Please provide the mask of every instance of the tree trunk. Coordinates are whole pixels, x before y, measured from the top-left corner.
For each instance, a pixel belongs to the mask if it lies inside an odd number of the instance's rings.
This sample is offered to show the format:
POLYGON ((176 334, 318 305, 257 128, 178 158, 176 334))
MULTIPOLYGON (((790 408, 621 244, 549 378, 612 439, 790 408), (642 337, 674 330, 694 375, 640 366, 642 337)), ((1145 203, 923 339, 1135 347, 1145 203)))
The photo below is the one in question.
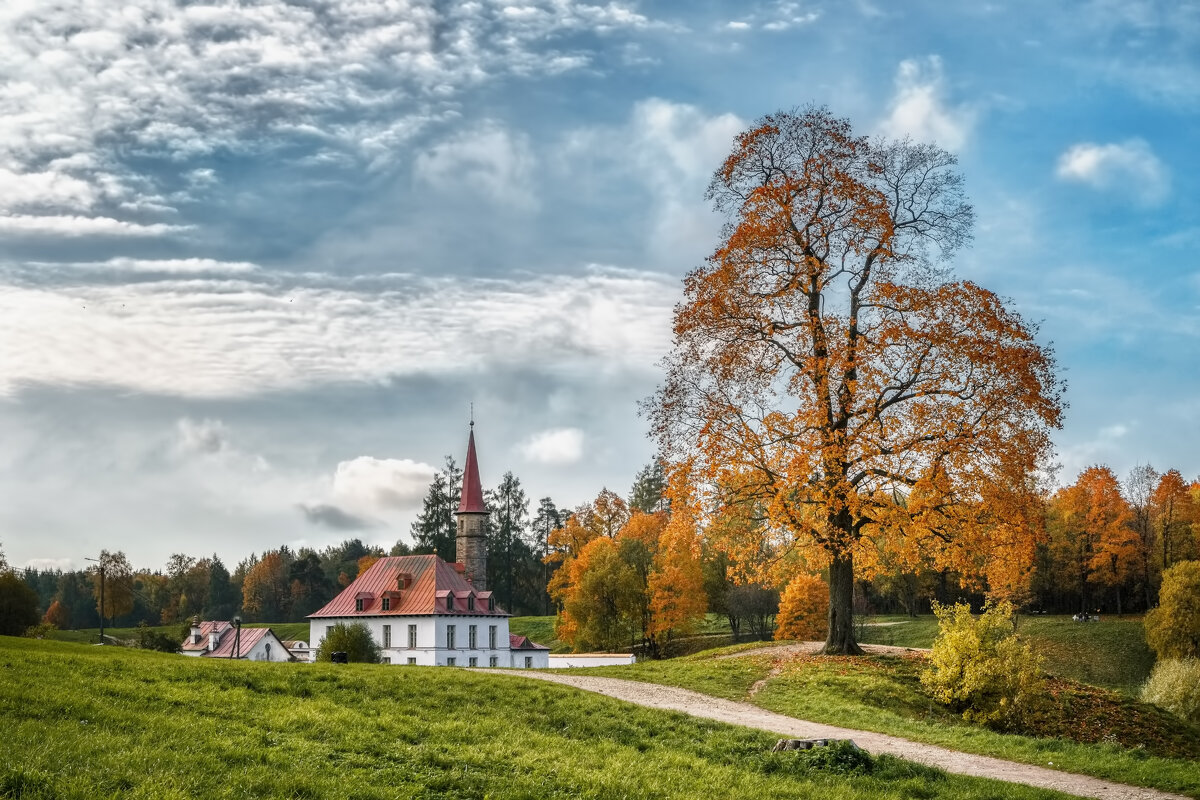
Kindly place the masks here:
POLYGON ((854 584, 852 555, 848 553, 835 555, 830 565, 830 600, 828 616, 828 631, 827 640, 822 652, 831 655, 859 655, 863 652, 855 640, 853 621, 853 592, 854 584))

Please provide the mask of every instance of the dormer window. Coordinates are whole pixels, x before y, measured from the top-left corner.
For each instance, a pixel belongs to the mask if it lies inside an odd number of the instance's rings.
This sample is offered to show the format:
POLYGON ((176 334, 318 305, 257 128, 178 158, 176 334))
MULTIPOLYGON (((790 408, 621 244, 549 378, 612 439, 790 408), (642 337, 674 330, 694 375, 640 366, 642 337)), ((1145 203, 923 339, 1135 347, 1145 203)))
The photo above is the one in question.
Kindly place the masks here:
POLYGON ((391 607, 391 597, 383 597, 381 602, 383 611, 389 611, 391 607))
POLYGON ((360 598, 355 600, 355 611, 359 612, 363 611, 363 605, 364 601, 360 598))
POLYGON ((446 611, 454 611, 454 600, 453 595, 447 595, 446 600, 446 611))
POLYGON ((467 598, 467 608, 470 612, 475 610, 475 600, 474 596, 470 595, 467 598))
POLYGON ((488 597, 488 611, 495 611, 495 601, 494 597, 488 597))

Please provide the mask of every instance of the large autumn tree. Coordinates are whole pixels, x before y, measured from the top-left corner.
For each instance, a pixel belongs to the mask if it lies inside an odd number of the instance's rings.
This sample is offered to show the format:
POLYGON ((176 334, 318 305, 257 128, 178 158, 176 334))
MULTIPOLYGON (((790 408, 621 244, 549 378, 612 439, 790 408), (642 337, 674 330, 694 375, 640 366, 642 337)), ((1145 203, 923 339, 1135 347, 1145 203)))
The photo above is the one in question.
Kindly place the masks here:
POLYGON ((1015 565, 1031 560, 1034 534, 1029 499, 1036 471, 1051 449, 1050 430, 1059 425, 1063 403, 1052 354, 1035 340, 1036 330, 1000 298, 978 285, 952 278, 943 264, 969 237, 973 220, 952 155, 930 144, 867 141, 822 108, 767 115, 736 139, 733 151, 714 175, 707 195, 729 220, 717 251, 685 279, 685 297, 674 313, 674 347, 665 360, 667 379, 646 406, 663 453, 677 465, 688 464, 701 487, 731 487, 716 498, 716 509, 740 502, 762 504, 773 557, 801 547, 815 551, 829 566, 830 602, 826 653, 857 653, 851 614, 855 565, 876 557, 869 543, 885 535, 905 558, 946 564, 963 573, 995 568, 997 584, 1017 580, 1015 565))

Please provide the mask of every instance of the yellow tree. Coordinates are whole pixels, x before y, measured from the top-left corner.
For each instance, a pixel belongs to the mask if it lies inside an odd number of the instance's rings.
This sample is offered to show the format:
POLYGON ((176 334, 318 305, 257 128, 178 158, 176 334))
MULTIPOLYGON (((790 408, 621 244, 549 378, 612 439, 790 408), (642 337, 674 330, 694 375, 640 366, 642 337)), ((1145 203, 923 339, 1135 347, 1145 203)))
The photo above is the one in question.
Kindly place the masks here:
POLYGON ((134 606, 133 579, 134 575, 132 567, 124 553, 120 551, 113 553, 102 549, 97 566, 92 571, 94 596, 96 600, 98 613, 110 621, 131 612, 134 606))
POLYGON ((1136 568, 1137 552, 1137 533, 1132 527, 1135 516, 1121 494, 1119 482, 1107 466, 1092 466, 1081 472, 1074 484, 1057 492, 1052 499, 1049 506, 1051 547, 1057 570, 1057 581, 1060 586, 1078 594, 1081 613, 1093 612, 1091 591, 1097 583, 1118 589, 1136 568))
POLYGON ((819 576, 801 572, 788 583, 781 596, 779 612, 776 618, 775 640, 789 639, 813 640, 823 635, 828 615, 829 594, 828 587, 819 576))
POLYGON ((672 481, 667 493, 670 500, 670 518, 657 541, 653 572, 648 576, 647 587, 650 613, 645 635, 654 641, 667 634, 692 632, 697 622, 703 619, 708 605, 700 556, 701 545, 698 528, 698 514, 690 489, 685 482, 686 474, 681 472, 672 481))
POLYGON ((1161 558, 1160 568, 1164 571, 1174 562, 1192 555, 1192 538, 1189 534, 1193 515, 1193 501, 1191 493, 1178 470, 1172 469, 1162 475, 1151 496, 1151 505, 1157 534, 1159 554, 1161 558))
POLYGON ((830 603, 825 653, 858 653, 851 614, 856 559, 872 557, 867 542, 883 535, 914 553, 967 574, 983 570, 998 541, 1012 553, 1003 567, 1031 561, 1037 529, 1027 524, 1036 471, 1051 451, 1050 431, 1061 423, 1061 393, 1051 352, 1036 341, 1036 330, 996 295, 972 283, 953 280, 941 263, 969 238, 974 213, 964 199, 953 156, 929 144, 871 142, 853 135, 849 123, 818 109, 771 114, 737 137, 733 151, 712 178, 708 195, 729 218, 724 240, 705 264, 689 274, 674 319, 674 346, 665 360, 666 380, 645 407, 662 452, 675 463, 690 461, 701 486, 734 488, 709 506, 749 501, 763 503, 768 521, 760 529, 777 554, 799 547, 818 551, 829 567, 830 603))

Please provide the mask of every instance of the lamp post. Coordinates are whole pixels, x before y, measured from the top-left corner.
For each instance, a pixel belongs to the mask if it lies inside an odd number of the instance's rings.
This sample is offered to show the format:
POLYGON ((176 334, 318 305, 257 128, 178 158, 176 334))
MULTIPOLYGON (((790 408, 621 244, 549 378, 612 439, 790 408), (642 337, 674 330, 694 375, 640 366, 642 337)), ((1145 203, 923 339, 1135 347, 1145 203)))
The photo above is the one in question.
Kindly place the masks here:
POLYGON ((240 617, 235 615, 231 621, 235 631, 234 646, 234 651, 231 658, 236 659, 240 658, 240 629, 242 621, 240 617))

